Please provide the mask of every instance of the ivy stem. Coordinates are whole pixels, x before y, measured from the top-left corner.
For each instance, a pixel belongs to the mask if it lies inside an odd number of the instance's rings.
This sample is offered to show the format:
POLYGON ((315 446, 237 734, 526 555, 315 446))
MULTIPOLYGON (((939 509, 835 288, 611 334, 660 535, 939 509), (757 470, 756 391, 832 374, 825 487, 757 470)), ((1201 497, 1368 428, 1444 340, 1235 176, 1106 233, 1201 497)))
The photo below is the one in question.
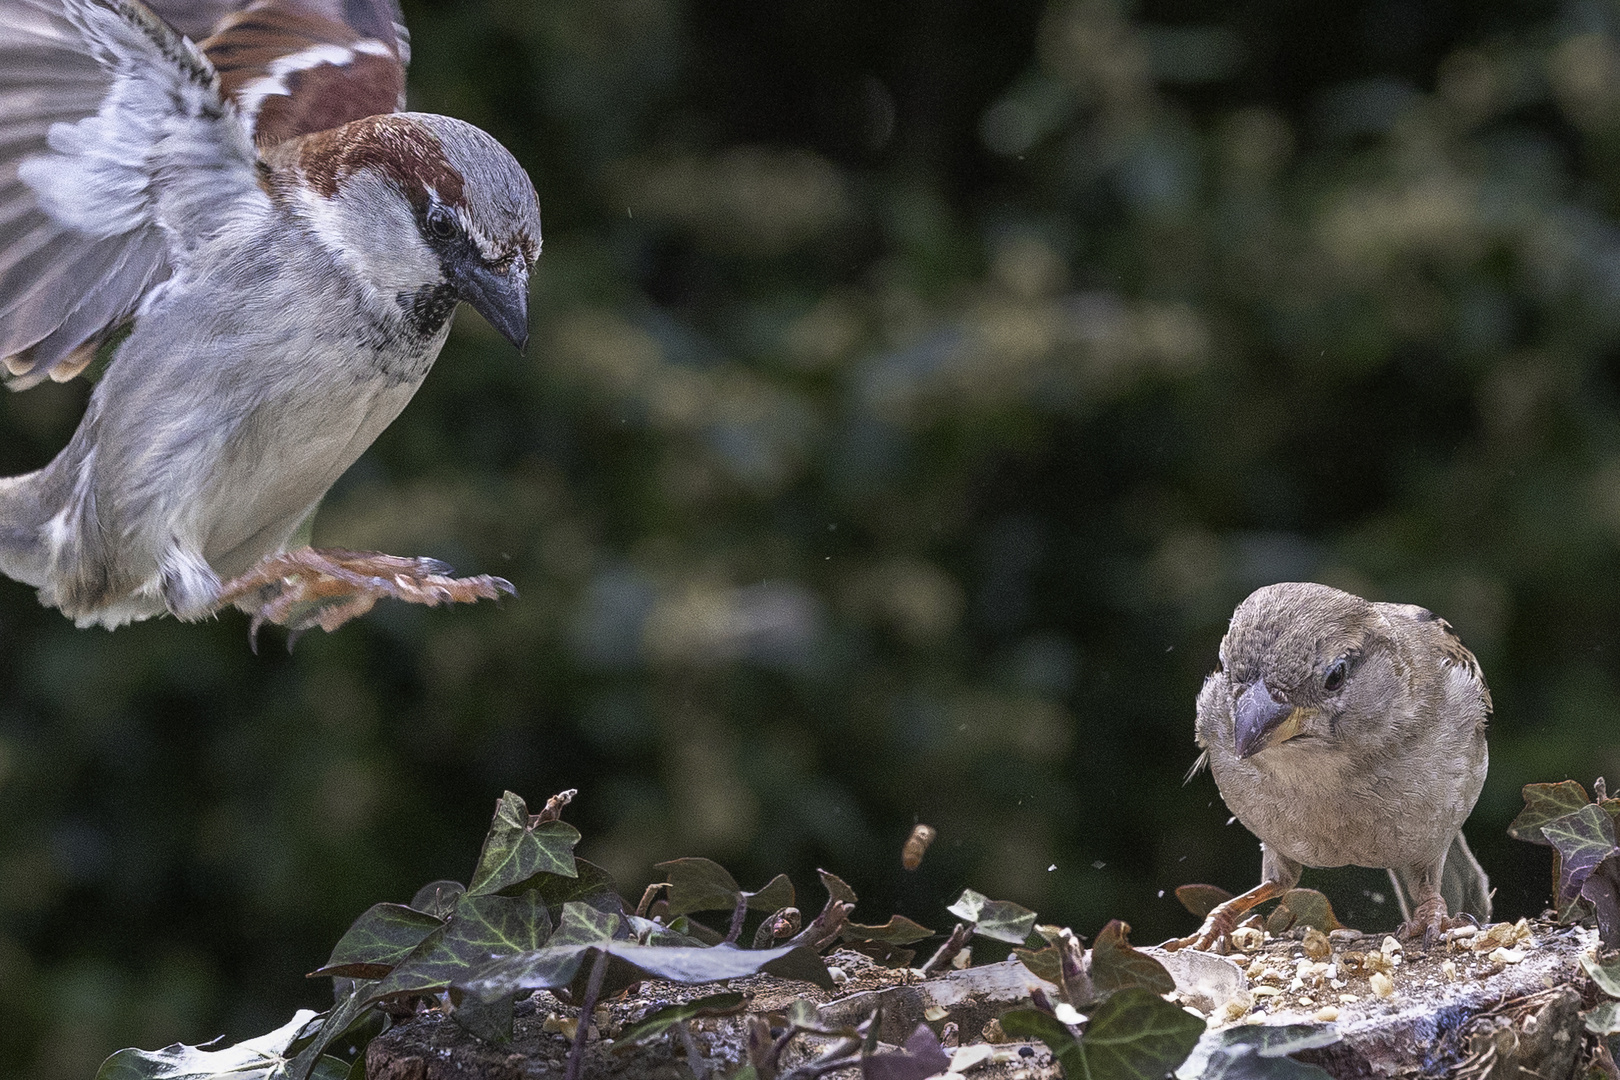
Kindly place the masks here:
POLYGON ((969 924, 959 922, 945 942, 933 956, 920 969, 925 973, 941 969, 951 961, 964 947, 972 935, 972 930, 969 924))
POLYGON ((602 986, 607 966, 608 952, 601 948, 597 953, 580 1006, 578 1023, 572 1048, 565 1072, 565 1080, 579 1080, 582 1070, 585 1043, 589 1027, 592 1021, 594 1008, 602 986))
POLYGON ((727 935, 723 942, 727 944, 735 944, 740 937, 748 907, 749 893, 739 891, 727 935))

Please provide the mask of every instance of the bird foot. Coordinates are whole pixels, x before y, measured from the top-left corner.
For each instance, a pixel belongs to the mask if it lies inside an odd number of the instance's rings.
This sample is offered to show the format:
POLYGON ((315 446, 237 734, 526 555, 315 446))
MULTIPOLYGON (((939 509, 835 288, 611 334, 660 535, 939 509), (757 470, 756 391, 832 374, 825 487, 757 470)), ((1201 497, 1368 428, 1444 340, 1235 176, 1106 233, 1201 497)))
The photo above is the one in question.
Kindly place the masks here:
POLYGON ((1441 895, 1436 894, 1418 905, 1410 919, 1399 928, 1396 935, 1402 942, 1421 942, 1421 948, 1426 952, 1440 941, 1445 931, 1464 924, 1469 920, 1448 917, 1446 902, 1441 895))
POLYGON ((502 592, 515 595, 515 588, 504 579, 487 575, 454 578, 450 567, 434 559, 389 556, 381 553, 307 547, 268 556, 253 568, 223 585, 218 602, 232 603, 252 616, 249 641, 256 652, 259 627, 268 622, 290 628, 289 648, 304 631, 317 625, 328 632, 369 611, 379 599, 387 597, 430 606, 497 598, 502 592))
POLYGON ((1168 951, 1177 951, 1184 948, 1191 948, 1225 955, 1231 951, 1231 935, 1241 919, 1256 906, 1283 895, 1287 890, 1281 883, 1268 879, 1246 892, 1222 902, 1210 910, 1202 927, 1195 934, 1165 942, 1161 947, 1168 951))

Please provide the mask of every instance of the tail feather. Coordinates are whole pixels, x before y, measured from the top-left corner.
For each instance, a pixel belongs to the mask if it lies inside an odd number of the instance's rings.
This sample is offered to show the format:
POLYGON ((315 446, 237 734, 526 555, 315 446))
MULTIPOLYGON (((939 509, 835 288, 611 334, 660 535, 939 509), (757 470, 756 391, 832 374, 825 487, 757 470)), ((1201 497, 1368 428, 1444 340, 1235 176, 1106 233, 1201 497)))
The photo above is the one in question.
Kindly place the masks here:
POLYGON ((43 535, 45 519, 38 492, 42 471, 0 479, 0 574, 36 587, 43 586, 48 558, 43 535))

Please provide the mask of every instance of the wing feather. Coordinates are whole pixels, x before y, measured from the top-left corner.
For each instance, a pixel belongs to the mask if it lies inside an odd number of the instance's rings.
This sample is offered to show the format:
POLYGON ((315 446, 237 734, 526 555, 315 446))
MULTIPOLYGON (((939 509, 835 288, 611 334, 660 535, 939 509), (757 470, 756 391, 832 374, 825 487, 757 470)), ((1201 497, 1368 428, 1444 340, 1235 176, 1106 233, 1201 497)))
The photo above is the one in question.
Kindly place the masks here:
POLYGON ((257 0, 225 20, 200 46, 218 71, 224 95, 236 102, 243 121, 261 146, 403 108, 405 67, 409 48, 394 0, 357 0, 343 5, 326 0, 257 0))
POLYGON ((241 123, 221 96, 217 75, 204 56, 136 0, 0 0, 0 354, 16 388, 77 371, 98 339, 134 313, 151 289, 184 263, 193 246, 217 229, 247 201, 267 198, 258 186, 256 153, 241 123))

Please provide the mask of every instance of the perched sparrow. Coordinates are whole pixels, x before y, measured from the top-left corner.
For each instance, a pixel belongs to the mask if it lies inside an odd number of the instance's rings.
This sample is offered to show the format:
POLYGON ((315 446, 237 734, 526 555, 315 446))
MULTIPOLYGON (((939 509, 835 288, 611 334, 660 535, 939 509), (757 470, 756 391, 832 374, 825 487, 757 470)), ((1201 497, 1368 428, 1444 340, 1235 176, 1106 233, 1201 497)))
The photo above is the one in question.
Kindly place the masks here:
POLYGON ((13 388, 74 377, 104 351, 112 358, 69 445, 43 470, 0 480, 0 569, 81 624, 113 626, 165 612, 196 620, 235 602, 261 622, 332 629, 388 596, 425 604, 491 598, 512 587, 496 577, 453 578, 434 560, 288 546, 328 489, 411 399, 443 345, 454 309, 465 299, 521 350, 527 338, 528 270, 541 248, 537 194, 518 162, 489 135, 457 119, 400 110, 408 48, 393 0, 260 0, 225 17, 199 45, 180 35, 137 0, 0 0, 0 355, 13 388))
POLYGON ((1197 701, 1196 739, 1204 751, 1193 771, 1207 761, 1227 806, 1262 843, 1262 883, 1212 910, 1200 932, 1172 945, 1211 948, 1221 944, 1247 910, 1296 886, 1303 866, 1387 868, 1401 901, 1404 937, 1432 940, 1446 922, 1447 907, 1489 919, 1490 885, 1459 831, 1480 793, 1487 771, 1486 729, 1492 702, 1478 664, 1444 620, 1418 606, 1375 603, 1317 583, 1285 583, 1259 589, 1238 606, 1220 648, 1220 667, 1206 679, 1197 701))

